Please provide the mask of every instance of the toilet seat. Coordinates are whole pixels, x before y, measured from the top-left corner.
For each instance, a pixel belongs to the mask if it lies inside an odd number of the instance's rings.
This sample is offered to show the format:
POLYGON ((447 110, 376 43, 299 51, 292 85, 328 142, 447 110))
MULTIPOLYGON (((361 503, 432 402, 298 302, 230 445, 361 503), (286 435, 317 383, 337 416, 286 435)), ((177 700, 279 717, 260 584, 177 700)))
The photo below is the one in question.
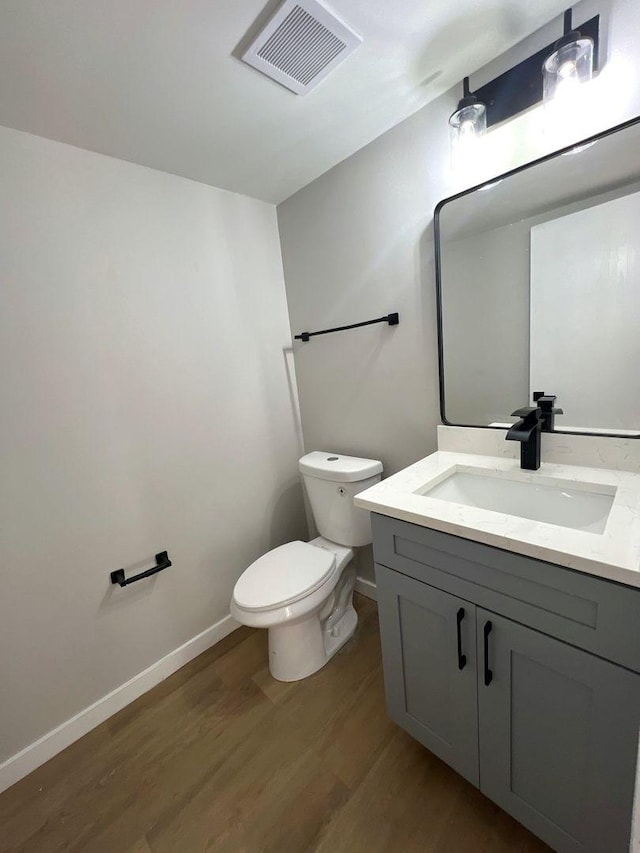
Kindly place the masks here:
POLYGON ((264 611, 292 604, 309 595, 322 586, 334 569, 337 556, 331 551, 300 541, 293 541, 274 549, 261 557, 248 567, 237 582, 233 596, 235 603, 241 608, 248 611, 264 611))

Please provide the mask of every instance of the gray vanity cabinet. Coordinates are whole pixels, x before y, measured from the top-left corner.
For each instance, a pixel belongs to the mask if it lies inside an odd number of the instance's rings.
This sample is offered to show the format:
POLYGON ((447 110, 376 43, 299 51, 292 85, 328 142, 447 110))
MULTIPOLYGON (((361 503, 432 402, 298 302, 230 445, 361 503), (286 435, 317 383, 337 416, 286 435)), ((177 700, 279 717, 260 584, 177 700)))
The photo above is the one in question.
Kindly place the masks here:
POLYGON ((566 644, 479 608, 477 642, 484 659, 484 626, 490 623, 493 628, 488 636, 488 666, 493 677, 486 686, 482 660, 478 683, 480 785, 481 791, 559 851, 628 851, 629 844, 640 708, 640 676, 566 644))
POLYGON ((476 709, 476 607, 465 601, 404 576, 384 570, 378 572, 379 614, 385 661, 394 663, 385 667, 385 682, 390 716, 418 740, 475 785, 479 784, 478 759, 478 721, 476 709))
POLYGON ((374 516, 374 546, 387 707, 391 718, 551 846, 562 853, 627 853, 629 847, 640 721, 640 645, 628 639, 640 622, 640 592, 503 551, 381 516, 374 516), (578 648, 585 627, 585 648, 578 648), (552 629, 556 637, 539 629, 552 629))

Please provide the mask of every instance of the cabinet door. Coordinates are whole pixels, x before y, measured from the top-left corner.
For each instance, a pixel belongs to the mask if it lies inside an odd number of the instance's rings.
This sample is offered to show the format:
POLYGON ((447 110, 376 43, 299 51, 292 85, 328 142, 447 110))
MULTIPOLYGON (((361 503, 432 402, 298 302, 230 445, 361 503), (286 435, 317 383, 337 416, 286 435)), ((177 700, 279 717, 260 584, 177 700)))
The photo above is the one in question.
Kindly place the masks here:
POLYGON ((475 630, 476 622, 474 605, 381 566, 376 565, 376 574, 386 696, 388 711, 393 720, 472 783, 478 786, 478 746, 475 630))
POLYGON ((640 676, 538 632, 477 608, 478 671, 478 698, 480 733, 480 787, 484 793, 558 851, 593 851, 599 853, 626 853, 629 847, 640 713, 640 676))

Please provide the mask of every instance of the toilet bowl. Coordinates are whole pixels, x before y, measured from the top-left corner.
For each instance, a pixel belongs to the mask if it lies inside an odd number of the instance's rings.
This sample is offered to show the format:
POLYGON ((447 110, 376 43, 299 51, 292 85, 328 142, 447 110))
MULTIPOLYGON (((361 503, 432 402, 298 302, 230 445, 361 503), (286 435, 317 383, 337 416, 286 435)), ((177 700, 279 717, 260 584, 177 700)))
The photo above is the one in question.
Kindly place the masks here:
POLYGON ((309 542, 296 541, 277 547, 261 557, 245 570, 236 584, 231 603, 231 615, 239 622, 249 626, 268 629, 270 672, 276 679, 289 682, 305 678, 320 669, 353 635, 357 626, 357 617, 352 600, 356 577, 353 548, 371 542, 369 514, 353 505, 353 496, 381 479, 382 465, 379 461, 316 451, 300 459, 300 468, 320 536, 309 542))

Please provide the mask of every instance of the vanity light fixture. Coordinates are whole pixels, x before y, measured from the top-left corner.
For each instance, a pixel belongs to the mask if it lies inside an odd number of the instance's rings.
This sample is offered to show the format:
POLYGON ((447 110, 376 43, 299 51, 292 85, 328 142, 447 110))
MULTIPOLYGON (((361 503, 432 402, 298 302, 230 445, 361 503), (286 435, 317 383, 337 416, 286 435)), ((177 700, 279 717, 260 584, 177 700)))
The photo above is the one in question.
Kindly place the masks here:
POLYGON ((600 16, 596 16, 585 22, 576 31, 572 27, 572 14, 570 9, 564 14, 564 35, 557 41, 549 44, 499 76, 472 92, 469 88, 468 77, 464 82, 464 96, 449 121, 452 150, 460 142, 462 137, 478 137, 484 129, 505 121, 542 101, 568 101, 572 93, 598 69, 599 28, 600 16), (483 107, 485 113, 475 122, 471 121, 475 109, 479 114, 483 107))
POLYGON ((475 146, 477 140, 485 133, 487 124, 486 117, 487 112, 486 107, 469 89, 469 78, 465 77, 463 83, 463 97, 458 103, 457 110, 449 117, 449 127, 451 151, 454 160, 460 156, 467 157, 475 146))
POLYGON ((568 9, 564 16, 564 34, 555 44, 554 51, 543 63, 543 96, 545 102, 556 101, 569 102, 581 85, 592 80, 594 63, 594 39, 589 36, 582 36, 581 32, 572 28, 572 10, 568 9))

